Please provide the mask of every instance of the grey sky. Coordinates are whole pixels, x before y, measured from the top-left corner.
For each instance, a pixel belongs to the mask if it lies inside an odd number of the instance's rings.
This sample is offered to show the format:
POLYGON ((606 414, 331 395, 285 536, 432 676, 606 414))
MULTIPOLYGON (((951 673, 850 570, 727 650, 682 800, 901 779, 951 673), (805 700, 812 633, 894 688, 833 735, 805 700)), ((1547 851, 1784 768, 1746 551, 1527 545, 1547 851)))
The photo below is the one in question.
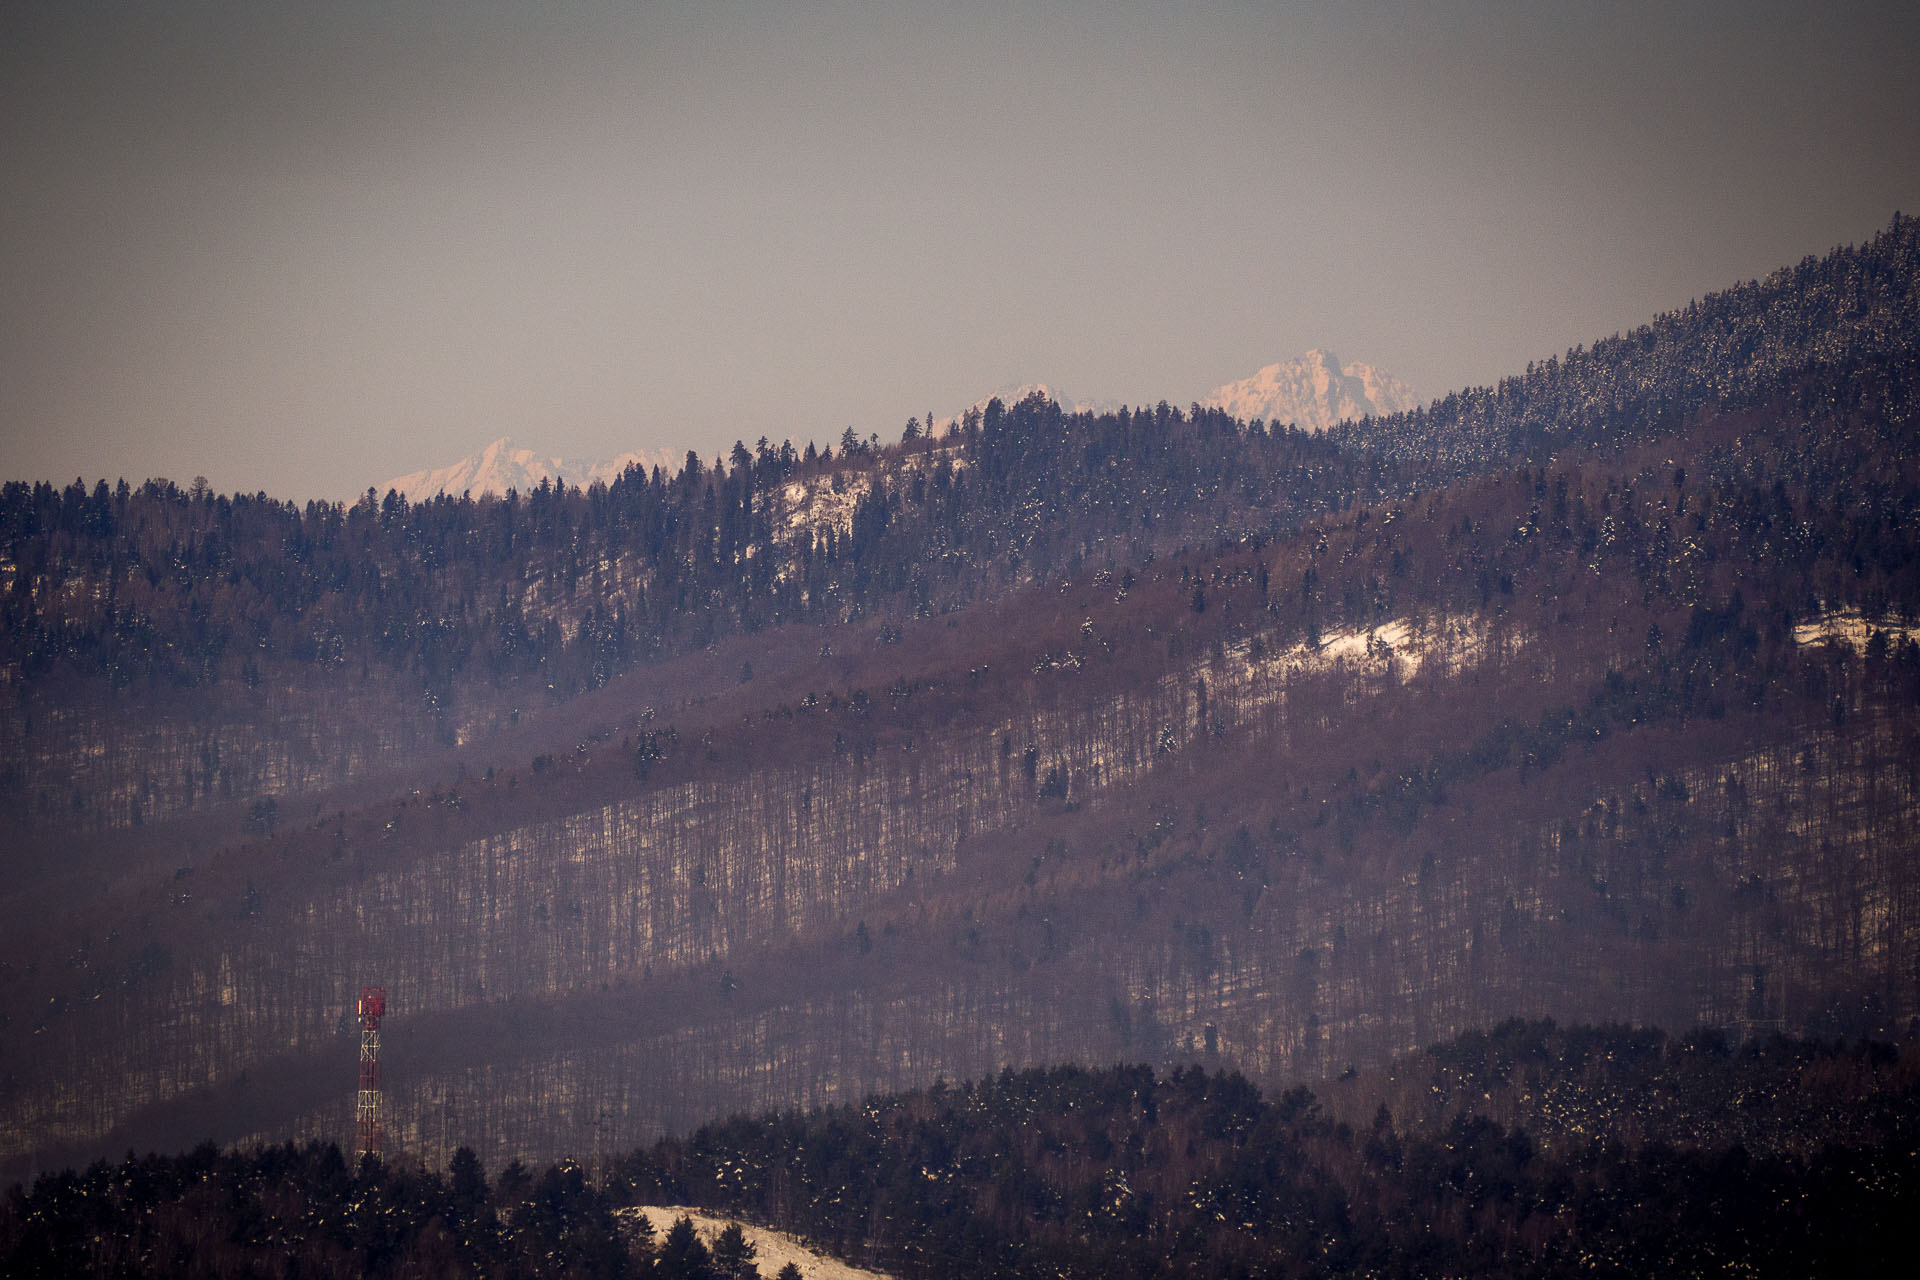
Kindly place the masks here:
POLYGON ((845 425, 894 437, 909 414, 956 409, 998 385, 1044 379, 1081 396, 1178 403, 1314 345, 1384 366, 1428 395, 1490 379, 1719 287, 1867 235, 1920 206, 1920 21, 1911 5, 872 4, 100 3, 9 0, 0 29, 0 478, 208 476, 218 488, 341 498, 394 474, 451 461, 503 433, 551 453, 586 456, 665 446, 717 453, 739 438, 833 439, 845 425))

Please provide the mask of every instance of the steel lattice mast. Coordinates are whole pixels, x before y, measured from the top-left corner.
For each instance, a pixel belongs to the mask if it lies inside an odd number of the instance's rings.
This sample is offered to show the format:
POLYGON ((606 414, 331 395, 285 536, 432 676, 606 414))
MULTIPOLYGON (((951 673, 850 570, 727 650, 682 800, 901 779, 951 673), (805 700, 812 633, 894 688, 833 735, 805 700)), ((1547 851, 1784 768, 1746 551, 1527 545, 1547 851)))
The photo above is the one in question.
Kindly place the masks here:
POLYGON ((383 986, 362 987, 357 1007, 360 1028, 359 1081, 356 1110, 356 1151, 362 1155, 377 1155, 381 1144, 379 1060, 380 1023, 385 1011, 385 994, 383 986))

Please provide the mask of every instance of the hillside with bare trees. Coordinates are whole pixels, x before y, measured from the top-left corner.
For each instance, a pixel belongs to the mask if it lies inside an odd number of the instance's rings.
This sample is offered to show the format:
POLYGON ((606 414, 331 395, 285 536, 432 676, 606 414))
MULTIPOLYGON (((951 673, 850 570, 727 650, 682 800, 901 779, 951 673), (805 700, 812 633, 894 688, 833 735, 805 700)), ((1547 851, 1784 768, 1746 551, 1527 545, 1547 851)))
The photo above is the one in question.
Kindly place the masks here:
POLYGON ((1878 237, 1426 411, 1312 436, 1199 409, 1068 415, 1043 399, 989 407, 948 434, 816 451, 760 445, 599 486, 467 501, 295 504, 172 487, 7 485, 0 498, 0 819, 11 873, 0 897, 0 1173, 213 1141, 343 1140, 352 1131, 357 989, 385 985, 387 1140, 437 1166, 467 1145, 491 1166, 624 1149, 729 1113, 834 1104, 1037 1064, 1130 1062, 1239 1071, 1263 1086, 1367 1072, 1416 1047, 1515 1017, 1903 1041, 1920 1028, 1920 576, 1920 473, 1914 403, 1920 225, 1902 218, 1878 237))

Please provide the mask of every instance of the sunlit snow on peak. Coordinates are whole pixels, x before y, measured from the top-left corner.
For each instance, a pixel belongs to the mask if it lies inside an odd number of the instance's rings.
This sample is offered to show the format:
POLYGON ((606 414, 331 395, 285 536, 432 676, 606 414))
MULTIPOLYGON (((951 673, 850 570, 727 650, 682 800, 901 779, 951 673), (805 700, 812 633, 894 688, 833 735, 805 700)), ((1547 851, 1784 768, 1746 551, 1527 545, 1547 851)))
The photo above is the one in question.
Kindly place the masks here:
POLYGON ((542 455, 503 436, 485 446, 482 450, 448 466, 419 471, 393 478, 377 488, 381 495, 392 489, 415 503, 440 495, 504 496, 510 489, 524 494, 538 488, 543 481, 587 488, 596 482, 609 484, 633 464, 649 470, 657 464, 672 472, 679 464, 671 450, 656 450, 649 453, 630 451, 611 459, 566 458, 542 455))
POLYGON ((1379 368, 1358 362, 1343 365, 1334 353, 1313 348, 1295 360, 1268 365, 1250 377, 1218 386, 1199 401, 1204 407, 1219 408, 1241 420, 1262 419, 1318 432, 1341 421, 1410 410, 1421 402, 1410 388, 1379 368))

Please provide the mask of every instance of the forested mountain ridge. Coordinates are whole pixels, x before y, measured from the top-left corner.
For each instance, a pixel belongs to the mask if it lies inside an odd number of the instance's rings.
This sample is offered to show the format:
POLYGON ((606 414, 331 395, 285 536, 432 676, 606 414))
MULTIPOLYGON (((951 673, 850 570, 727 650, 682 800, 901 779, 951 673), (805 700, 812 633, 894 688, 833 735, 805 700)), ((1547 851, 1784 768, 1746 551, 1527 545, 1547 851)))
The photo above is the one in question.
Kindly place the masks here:
MULTIPOLYGON (((1317 437, 1169 409, 1070 417, 1041 399, 989 409, 956 435, 816 454, 744 446, 726 463, 489 503, 376 501, 315 509, 169 489, 7 488, 8 818, 18 869, 5 893, 0 1122, 9 1169, 137 1146, 340 1132, 353 1064, 341 1017, 362 980, 390 986, 393 1141, 438 1160, 465 1141, 492 1163, 608 1148, 733 1111, 805 1105, 1056 1060, 1232 1065, 1264 1084, 1337 1073, 1509 1015, 1901 1037, 1920 1010, 1916 604, 1920 499, 1908 337, 1863 339, 1855 310, 1840 315, 1817 362, 1639 429, 1572 441, 1544 465, 1492 448, 1437 463, 1317 437)), ((1911 261, 1912 222, 1832 261, 1911 261)))
MULTIPOLYGON (((182 761, 163 778, 76 779, 47 762, 132 752, 33 733, 91 705, 103 719, 149 699, 163 707, 188 689, 204 710, 232 702, 231 720, 258 720, 257 703, 288 690, 295 705, 329 687, 374 682, 388 741, 342 743, 331 752, 360 761, 400 748, 458 743, 507 709, 558 703, 638 665, 774 626, 930 616, 1094 555, 1135 559, 1232 532, 1250 505, 1262 527, 1337 508, 1368 483, 1366 466, 1302 435, 1247 434, 1219 413, 1189 417, 1167 408, 1068 422, 1051 403, 1034 400, 1008 410, 994 405, 954 443, 923 439, 880 453, 859 444, 837 458, 738 446, 728 469, 689 461, 675 477, 631 471, 613 486, 412 505, 397 497, 300 509, 261 496, 194 494, 151 482, 139 489, 8 485, 0 494, 3 671, 23 712, 3 744, 10 814, 30 821, 115 826, 234 791, 207 762, 182 761)), ((274 790, 274 779, 250 779, 239 791, 274 790)))
POLYGON ((1385 415, 1335 429, 1343 441, 1413 465, 1430 477, 1519 462, 1544 463, 1571 449, 1613 447, 1656 440, 1682 430, 1703 406, 1739 409, 1791 392, 1803 398, 1806 408, 1844 409, 1857 379, 1876 379, 1912 394, 1920 348, 1920 222, 1897 214, 1890 226, 1863 245, 1836 250, 1667 312, 1631 332, 1580 346, 1488 387, 1469 388, 1411 412, 1385 415))
POLYGON ((1189 417, 1169 408, 1069 420, 1050 402, 1034 399, 1009 409, 994 404, 953 441, 924 439, 881 452, 856 442, 849 454, 737 446, 730 466, 705 466, 693 455, 676 475, 631 469, 611 486, 418 503, 370 494, 351 506, 184 492, 162 481, 131 488, 8 484, 0 493, 0 537, 7 571, 6 670, 17 681, 74 672, 124 686, 141 680, 191 684, 255 677, 269 665, 359 663, 400 669, 432 688, 464 673, 500 678, 573 662, 571 693, 638 661, 730 632, 794 621, 838 622, 871 614, 907 591, 906 611, 948 601, 978 583, 1016 581, 1118 539, 1134 550, 1194 537, 1193 524, 1241 502, 1293 518, 1336 508, 1355 494, 1354 463, 1304 436, 1248 434, 1218 412, 1189 417))
POLYGON ((690 455, 677 475, 634 468, 605 488, 536 490, 501 501, 366 496, 350 506, 143 486, 8 484, 0 492, 3 667, 14 681, 68 668, 124 685, 140 679, 201 683, 285 663, 377 663, 417 676, 430 697, 472 666, 492 678, 557 665, 568 691, 684 643, 789 620, 840 621, 886 607, 904 590, 913 608, 954 599, 954 588, 1061 568, 1116 540, 1123 553, 1220 533, 1283 529, 1320 512, 1447 476, 1452 468, 1547 462, 1568 448, 1649 440, 1682 428, 1703 408, 1738 409, 1787 393, 1835 411, 1863 378, 1905 396, 1920 352, 1920 223, 1901 217, 1874 239, 1670 312, 1632 333, 1573 350, 1513 378, 1339 430, 1340 451, 1297 437, 1239 430, 1215 411, 1156 409, 1067 417, 1042 399, 983 414, 950 442, 922 436, 887 451, 849 439, 838 461, 766 442, 712 466, 690 455), (1413 465, 1382 478, 1378 456, 1413 465), (552 604, 580 593, 592 599, 568 611, 552 604), (830 492, 832 519, 808 518, 830 492))

